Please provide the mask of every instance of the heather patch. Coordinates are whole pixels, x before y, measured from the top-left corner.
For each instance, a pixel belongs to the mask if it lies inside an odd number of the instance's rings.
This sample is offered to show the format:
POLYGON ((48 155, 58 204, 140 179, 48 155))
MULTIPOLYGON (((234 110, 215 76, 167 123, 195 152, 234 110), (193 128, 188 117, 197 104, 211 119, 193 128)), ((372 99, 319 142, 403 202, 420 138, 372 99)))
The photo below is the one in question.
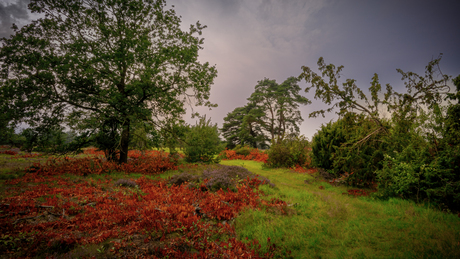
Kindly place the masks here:
POLYGON ((225 190, 229 189, 233 191, 237 191, 237 184, 246 179, 257 179, 263 183, 261 184, 267 184, 272 187, 276 187, 268 178, 254 174, 245 168, 240 166, 215 165, 213 166, 206 167, 202 173, 197 174, 196 170, 186 171, 171 177, 168 182, 169 184, 178 185, 185 183, 189 183, 190 186, 194 187, 198 187, 201 182, 205 181, 204 185, 208 190, 215 191, 220 189, 225 190))

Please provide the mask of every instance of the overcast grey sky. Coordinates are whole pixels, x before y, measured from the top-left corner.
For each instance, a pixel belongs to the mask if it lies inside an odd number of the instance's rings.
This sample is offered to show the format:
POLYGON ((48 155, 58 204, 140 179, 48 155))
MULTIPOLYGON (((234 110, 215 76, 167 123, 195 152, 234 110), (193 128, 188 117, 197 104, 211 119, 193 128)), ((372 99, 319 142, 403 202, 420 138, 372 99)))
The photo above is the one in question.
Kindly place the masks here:
MULTIPOLYGON (((425 67, 431 59, 436 58, 440 53, 444 53, 441 63, 442 73, 454 76, 460 75, 460 1, 454 0, 321 0, 169 0, 167 5, 173 5, 178 15, 182 16, 183 28, 188 29, 189 25, 199 21, 207 26, 202 35, 205 39, 204 48, 200 53, 200 60, 217 66, 218 74, 211 91, 211 100, 220 106, 210 111, 206 108, 197 108, 200 112, 205 113, 221 126, 225 116, 235 108, 245 105, 257 82, 265 78, 276 79, 279 84, 291 76, 298 76, 301 72, 301 66, 308 66, 317 71, 316 63, 319 57, 324 57, 326 62, 344 66, 342 79, 353 78, 361 88, 368 89, 373 73, 378 73, 382 85, 389 83, 396 89, 402 89, 403 84, 396 68, 423 74, 425 67)), ((28 0, 13 1, 0 0, 0 37, 9 36, 12 21, 20 25, 28 22, 31 18, 25 10, 28 0)), ((309 112, 325 106, 314 100, 312 105, 301 107, 301 113, 305 120, 301 126, 301 133, 310 138, 322 124, 336 118, 335 114, 329 114, 326 118, 308 119, 309 112)), ((308 93, 306 97, 313 99, 313 93, 308 93)), ((300 85, 304 89, 306 85, 303 81, 300 85)), ((192 124, 195 120, 188 119, 192 124)))

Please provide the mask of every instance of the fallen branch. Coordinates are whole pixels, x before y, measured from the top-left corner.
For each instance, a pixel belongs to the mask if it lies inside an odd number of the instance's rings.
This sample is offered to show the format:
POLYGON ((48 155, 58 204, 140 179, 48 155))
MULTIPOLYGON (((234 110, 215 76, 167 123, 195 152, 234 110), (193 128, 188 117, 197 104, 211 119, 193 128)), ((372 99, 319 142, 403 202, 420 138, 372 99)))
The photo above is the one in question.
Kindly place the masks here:
POLYGON ((31 217, 19 218, 17 219, 12 223, 13 225, 19 222, 19 221, 31 219, 37 218, 42 216, 45 214, 41 214, 41 215, 31 217))
POLYGON ((376 129, 376 130, 369 134, 365 137, 354 144, 354 146, 357 145, 359 145, 366 141, 373 135, 381 131, 382 129, 384 130, 386 129, 382 126, 376 129))
POLYGON ((39 208, 54 208, 54 206, 41 205, 37 205, 34 207, 39 208))
POLYGON ((92 206, 96 205, 96 202, 90 202, 92 203, 88 203, 84 205, 82 205, 82 207, 87 206, 92 206))
MULTIPOLYGON (((33 207, 40 208, 54 208, 54 206, 42 205, 36 205, 33 207)), ((0 204, 0 206, 12 206, 9 204, 0 204)), ((26 206, 24 207, 28 207, 28 208, 32 206, 26 206)))

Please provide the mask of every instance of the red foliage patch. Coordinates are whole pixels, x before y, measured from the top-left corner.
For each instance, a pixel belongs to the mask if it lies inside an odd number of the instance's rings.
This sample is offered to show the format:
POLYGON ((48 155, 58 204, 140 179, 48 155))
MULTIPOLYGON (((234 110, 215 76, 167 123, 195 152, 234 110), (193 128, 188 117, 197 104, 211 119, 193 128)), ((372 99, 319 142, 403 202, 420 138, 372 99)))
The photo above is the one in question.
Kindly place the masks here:
POLYGON ((43 156, 43 154, 37 153, 26 153, 22 155, 16 155, 10 159, 25 158, 35 158, 43 156))
POLYGON ((144 156, 137 157, 139 159, 134 159, 125 164, 119 164, 115 162, 105 161, 102 158, 98 157, 93 158, 91 157, 75 159, 67 157, 63 158, 50 158, 44 164, 36 163, 25 171, 30 172, 22 178, 15 179, 8 182, 10 184, 15 184, 26 181, 27 182, 43 182, 48 181, 49 177, 66 174, 71 174, 84 176, 87 175, 94 174, 98 175, 112 172, 139 173, 150 175, 160 174, 168 170, 176 170, 177 168, 168 156, 167 153, 159 152, 154 155, 144 156))
POLYGON ((103 161, 99 158, 65 159, 58 162, 49 160, 45 165, 37 164, 29 169, 29 173, 22 178, 8 181, 6 185, 19 184, 8 188, 0 205, 0 230, 2 234, 17 238, 23 233, 30 233, 31 237, 24 246, 28 249, 27 254, 32 256, 45 246, 68 246, 100 243, 113 237, 120 241, 112 241, 112 254, 124 257, 129 250, 136 249, 137 254, 147 256, 147 251, 140 249, 139 245, 127 241, 134 235, 143 235, 144 244, 161 241, 163 245, 156 247, 155 256, 162 257, 183 258, 198 257, 215 258, 225 256, 232 258, 252 258, 269 257, 271 254, 260 254, 260 245, 255 241, 247 243, 235 239, 234 228, 225 222, 204 221, 199 219, 231 220, 245 207, 257 208, 262 205, 274 207, 285 205, 285 201, 275 200, 268 202, 259 199, 260 192, 258 188, 261 182, 257 178, 245 180, 237 186, 237 192, 219 190, 214 193, 188 187, 187 185, 175 186, 168 186, 166 180, 152 180, 142 177, 136 180, 138 188, 127 188, 115 187, 110 179, 101 180, 75 181, 58 177, 62 174, 99 174, 113 170, 154 174, 173 167, 164 156, 140 157, 131 163, 124 165, 103 161), (228 237, 222 240, 216 239, 216 235, 228 237))
POLYGON ((301 173, 307 173, 311 174, 312 173, 311 170, 304 167, 300 165, 296 165, 296 167, 294 168, 290 168, 296 172, 301 173))
MULTIPOLYGON (((129 150, 128 153, 128 157, 136 159, 140 158, 151 157, 163 156, 167 156, 169 153, 161 151, 153 150, 146 150, 142 151, 136 150, 129 150)), ((105 155, 104 151, 101 151, 95 148, 89 148, 84 150, 84 154, 89 155, 103 156, 105 155)), ((185 157, 183 154, 179 154, 180 157, 185 157)))
POLYGON ((264 152, 257 149, 252 149, 249 155, 245 156, 246 155, 242 155, 236 154, 236 151, 226 149, 219 154, 219 157, 222 157, 224 161, 225 160, 252 160, 265 163, 268 159, 268 154, 264 153, 264 152))
POLYGON ((4 151, 0 151, 0 154, 17 155, 18 153, 17 152, 10 150, 6 150, 4 151))

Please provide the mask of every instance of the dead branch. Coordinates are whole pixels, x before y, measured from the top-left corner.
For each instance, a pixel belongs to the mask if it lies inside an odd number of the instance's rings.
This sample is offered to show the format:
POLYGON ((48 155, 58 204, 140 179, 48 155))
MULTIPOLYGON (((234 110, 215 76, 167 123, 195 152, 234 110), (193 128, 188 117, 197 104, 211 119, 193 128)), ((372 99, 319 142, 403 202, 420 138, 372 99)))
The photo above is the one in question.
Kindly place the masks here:
POLYGON ((354 146, 357 145, 359 145, 368 140, 372 135, 376 134, 382 130, 383 129, 385 128, 382 125, 380 128, 379 126, 376 130, 369 134, 365 137, 354 144, 354 146))
POLYGON ((40 217, 45 215, 44 214, 40 214, 42 215, 27 217, 23 218, 19 218, 17 219, 12 223, 13 225, 18 223, 19 221, 38 218, 40 217))

